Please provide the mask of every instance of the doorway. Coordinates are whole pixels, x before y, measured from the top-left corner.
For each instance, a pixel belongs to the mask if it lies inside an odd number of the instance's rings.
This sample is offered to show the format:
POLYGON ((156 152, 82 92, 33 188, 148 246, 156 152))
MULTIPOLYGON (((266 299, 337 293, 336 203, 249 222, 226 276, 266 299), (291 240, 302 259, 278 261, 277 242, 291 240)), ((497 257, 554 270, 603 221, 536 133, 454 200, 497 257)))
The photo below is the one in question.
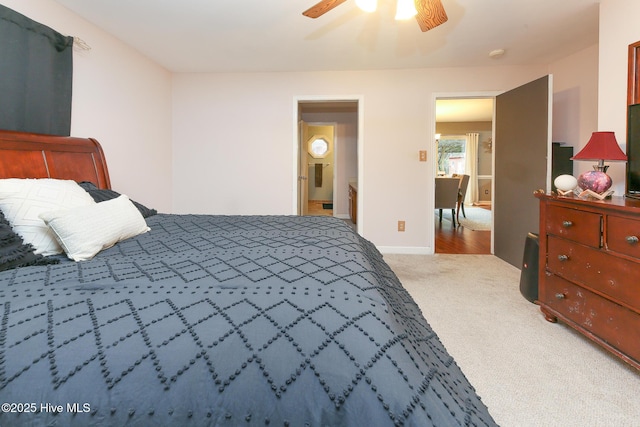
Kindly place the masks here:
POLYGON ((458 178, 462 186, 458 192, 465 194, 456 205, 455 209, 443 209, 442 220, 438 211, 435 216, 435 236, 434 247, 436 253, 461 254, 491 254, 492 219, 493 145, 494 113, 494 96, 436 97, 435 149, 436 155, 432 157, 435 163, 436 179, 458 178))
POLYGON ((434 103, 439 99, 472 98, 493 97, 495 103, 493 116, 492 161, 492 200, 491 253, 517 267, 521 266, 523 246, 529 232, 539 232, 539 205, 532 192, 541 189, 550 192, 552 176, 552 132, 553 76, 547 75, 505 92, 476 94, 469 96, 462 94, 434 96, 434 103))
POLYGON ((336 146, 335 135, 337 123, 307 123, 302 119, 301 123, 300 154, 300 163, 301 175, 308 178, 299 184, 303 187, 306 180, 306 190, 300 192, 300 215, 334 216, 334 196, 337 190, 335 176, 336 146))
MULTIPOLYGON (((296 191, 294 212, 298 215, 329 215, 342 219, 361 234, 364 214, 363 209, 358 209, 359 218, 353 220, 350 215, 351 209, 350 187, 362 182, 361 130, 362 116, 361 99, 351 97, 347 99, 332 98, 328 99, 295 99, 297 118, 295 149, 296 174, 294 187, 296 191)), ((361 204, 362 194, 358 194, 354 203, 361 204)))

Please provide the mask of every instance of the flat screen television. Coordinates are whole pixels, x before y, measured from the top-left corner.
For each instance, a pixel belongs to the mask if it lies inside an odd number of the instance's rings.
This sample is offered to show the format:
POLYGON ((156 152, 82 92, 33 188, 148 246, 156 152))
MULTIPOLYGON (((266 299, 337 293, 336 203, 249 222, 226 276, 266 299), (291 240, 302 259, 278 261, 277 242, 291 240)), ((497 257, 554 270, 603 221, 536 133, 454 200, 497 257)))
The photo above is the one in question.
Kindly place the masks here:
POLYGON ((626 177, 626 197, 640 198, 640 104, 636 104, 628 106, 628 122, 626 152, 627 156, 626 177))

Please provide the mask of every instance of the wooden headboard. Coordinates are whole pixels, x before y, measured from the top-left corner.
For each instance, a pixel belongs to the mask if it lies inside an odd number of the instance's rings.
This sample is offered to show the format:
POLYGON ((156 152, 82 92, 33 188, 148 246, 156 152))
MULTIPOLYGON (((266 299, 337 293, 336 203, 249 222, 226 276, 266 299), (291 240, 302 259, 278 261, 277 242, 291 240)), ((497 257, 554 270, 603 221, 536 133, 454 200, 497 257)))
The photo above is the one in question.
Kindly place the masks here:
POLYGON ((90 181, 100 188, 108 190, 111 186, 106 161, 102 148, 97 140, 90 138, 82 138, 47 135, 0 130, 0 178, 44 178, 67 179, 78 181, 90 181))

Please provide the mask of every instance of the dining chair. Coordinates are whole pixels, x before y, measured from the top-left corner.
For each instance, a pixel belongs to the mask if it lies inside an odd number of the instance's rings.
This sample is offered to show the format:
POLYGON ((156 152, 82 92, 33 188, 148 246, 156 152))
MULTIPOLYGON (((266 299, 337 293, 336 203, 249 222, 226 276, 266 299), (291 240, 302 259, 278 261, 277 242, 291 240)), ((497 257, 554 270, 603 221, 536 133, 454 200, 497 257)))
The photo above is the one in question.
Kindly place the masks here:
POLYGON ((456 218, 459 224, 459 217, 460 209, 462 209, 463 217, 466 218, 466 214, 464 208, 464 202, 466 195, 468 187, 470 175, 462 174, 464 175, 459 175, 459 179, 460 179, 459 183, 458 200, 456 212, 456 218))
POLYGON ((460 178, 441 177, 435 179, 435 209, 439 209, 439 220, 441 223, 443 209, 451 209, 453 227, 456 228, 456 218, 455 211, 458 203, 460 178))

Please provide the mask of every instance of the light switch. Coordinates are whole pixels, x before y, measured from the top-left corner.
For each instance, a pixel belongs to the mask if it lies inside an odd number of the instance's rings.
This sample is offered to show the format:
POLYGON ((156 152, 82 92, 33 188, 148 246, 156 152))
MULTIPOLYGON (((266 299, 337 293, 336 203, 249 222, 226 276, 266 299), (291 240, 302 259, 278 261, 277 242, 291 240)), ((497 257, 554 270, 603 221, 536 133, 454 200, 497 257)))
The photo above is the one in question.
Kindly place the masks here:
POLYGON ((425 150, 420 150, 419 153, 419 160, 422 162, 426 162, 427 160, 427 151, 425 150))

